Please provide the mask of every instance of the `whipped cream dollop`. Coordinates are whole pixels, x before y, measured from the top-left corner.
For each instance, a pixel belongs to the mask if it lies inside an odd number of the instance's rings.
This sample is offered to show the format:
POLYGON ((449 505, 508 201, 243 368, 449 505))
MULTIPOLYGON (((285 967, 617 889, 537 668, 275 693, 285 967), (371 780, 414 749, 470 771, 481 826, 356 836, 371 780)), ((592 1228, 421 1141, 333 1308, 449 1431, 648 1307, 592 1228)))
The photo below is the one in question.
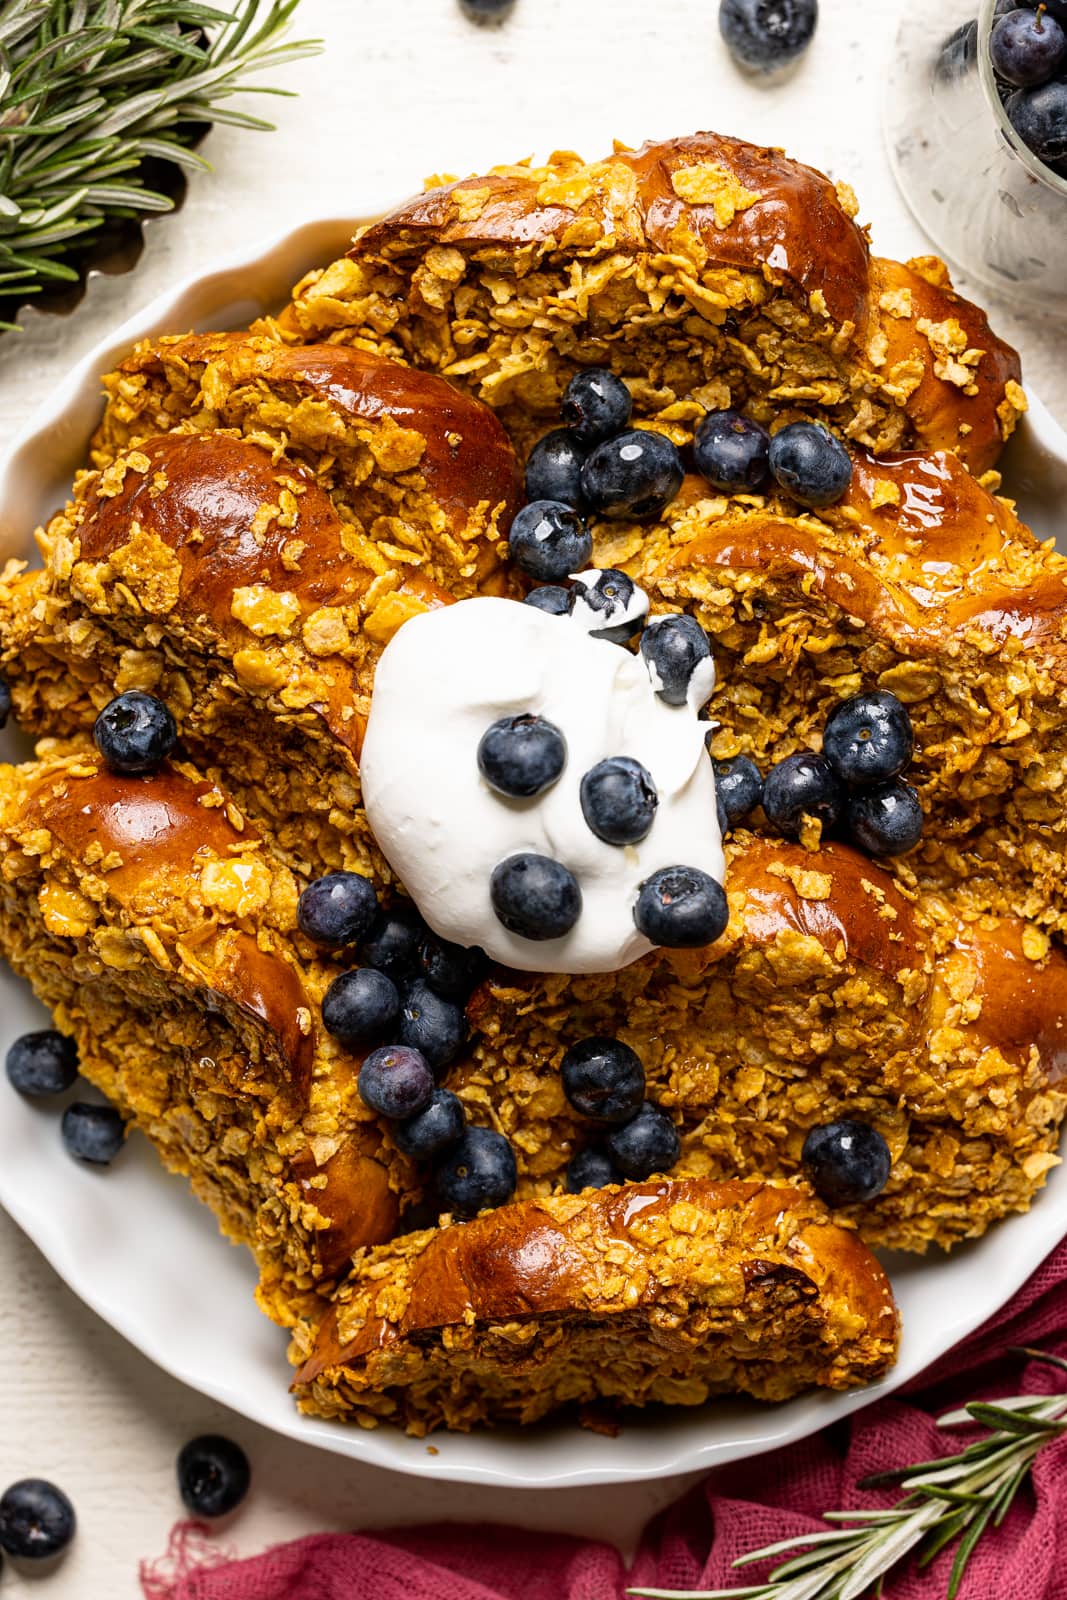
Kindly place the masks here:
MULTIPOLYGON (((603 613, 579 602, 570 616, 554 616, 521 602, 485 597, 466 600, 412 618, 393 636, 378 665, 360 764, 365 807, 380 847, 430 927, 442 937, 465 946, 481 946, 493 959, 520 970, 579 974, 619 970, 654 948, 635 926, 634 908, 642 883, 661 867, 688 866, 723 881, 724 863, 713 768, 705 747, 706 726, 695 715, 715 682, 708 662, 685 706, 666 705, 643 657, 593 634, 606 620, 603 613), (524 851, 551 858, 567 867, 581 887, 582 912, 568 934, 549 940, 530 940, 503 927, 491 903, 490 878, 501 861, 524 851), (530 799, 510 799, 491 788, 479 770, 478 748, 487 729, 504 716, 543 716, 561 730, 566 742, 566 765, 549 789, 530 799), (584 817, 579 793, 582 777, 600 762, 619 755, 636 759, 649 771, 659 799, 651 829, 640 843, 617 846, 596 837, 584 817)), ((624 607, 637 623, 648 608, 639 590, 624 607)))

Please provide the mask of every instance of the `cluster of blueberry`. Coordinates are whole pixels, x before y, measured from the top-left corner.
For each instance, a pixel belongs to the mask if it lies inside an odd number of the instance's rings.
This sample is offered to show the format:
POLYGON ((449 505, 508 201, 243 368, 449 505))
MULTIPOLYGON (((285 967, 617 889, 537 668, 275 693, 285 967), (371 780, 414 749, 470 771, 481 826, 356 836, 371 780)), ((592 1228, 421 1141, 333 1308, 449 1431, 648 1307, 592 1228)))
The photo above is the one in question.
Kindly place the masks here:
MULTIPOLYGON (((55 1561, 68 1547, 75 1536, 77 1521, 74 1507, 66 1493, 51 1481, 27 1477, 12 1484, 0 1497, 0 1550, 15 1560, 31 1564, 55 1561)), ((202 1435, 188 1442, 179 1453, 176 1464, 179 1493, 184 1504, 194 1516, 214 1519, 229 1514, 244 1498, 250 1486, 251 1474, 248 1458, 240 1446, 220 1435, 202 1435)))
MULTIPOLYGON (((565 391, 561 412, 565 425, 546 434, 529 453, 526 470, 527 503, 515 516, 508 541, 511 557, 521 569, 540 583, 557 584, 586 566, 592 555, 592 538, 584 519, 585 514, 634 521, 653 521, 677 495, 685 477, 685 465, 677 447, 662 433, 629 427, 633 401, 626 384, 607 369, 588 368, 575 375, 565 391)), ((774 434, 735 410, 708 413, 697 430, 692 451, 694 468, 723 493, 761 493, 776 484, 800 504, 815 508, 836 503, 847 490, 853 471, 848 449, 822 425, 805 421, 791 423, 774 434)))
MULTIPOLYGON (((20 1094, 35 1100, 53 1098, 69 1092, 78 1077, 79 1066, 76 1046, 73 1040, 52 1028, 28 1033, 16 1039, 7 1052, 5 1064, 9 1081, 20 1094)), ((96 1166, 109 1166, 122 1148, 125 1132, 124 1120, 118 1111, 110 1105, 75 1101, 65 1107, 61 1120, 61 1136, 67 1152, 77 1160, 96 1166)))
POLYGON ((668 1115, 645 1098, 645 1071, 636 1051, 616 1038, 592 1036, 567 1049, 561 1064, 561 1082, 567 1101, 579 1115, 606 1128, 603 1142, 585 1147, 573 1156, 565 1171, 566 1188, 573 1193, 627 1181, 640 1181, 671 1170, 680 1155, 679 1133, 668 1115))
POLYGON ((806 816, 820 821, 824 837, 843 830, 866 854, 878 859, 901 855, 915 846, 922 836, 923 816, 918 794, 901 776, 911 759, 914 741, 910 717, 902 703, 890 692, 875 690, 859 693, 838 706, 825 724, 822 754, 799 752, 774 765, 764 780, 754 762, 743 756, 715 763, 722 830, 738 825, 761 803, 769 824, 786 838, 799 839, 806 816))
POLYGON ((517 1181, 516 1159, 508 1141, 494 1130, 467 1126, 463 1105, 436 1080, 457 1057, 467 1037, 465 1005, 485 970, 484 952, 455 945, 432 934, 412 906, 381 910, 373 885, 358 873, 336 872, 310 883, 298 901, 298 926, 313 943, 332 950, 356 947, 362 965, 335 978, 323 998, 322 1017, 326 1030, 353 1051, 374 1045, 361 1064, 357 1086, 365 1105, 388 1121, 397 1147, 413 1159, 434 1162, 434 1185, 441 1204, 458 1215, 467 1216, 510 1199, 517 1181))
MULTIPOLYGON (((490 899, 497 918, 512 934, 538 942, 563 937, 576 925, 582 909, 582 892, 576 876, 561 862, 534 852, 519 852, 500 861, 490 877, 490 899)), ((679 866, 657 870, 641 885, 633 912, 637 929, 653 944, 675 948, 701 947, 719 937, 728 922, 728 907, 722 886, 701 869, 679 866)), ((559 779, 566 763, 566 741, 560 729, 544 717, 528 714, 502 718, 489 727, 479 744, 477 765, 491 790, 510 799, 529 799, 541 795, 559 779)), ((616 755, 598 763, 582 776, 579 792, 583 818, 593 834, 608 845, 623 847, 641 842, 652 828, 659 799, 651 773, 634 758, 616 755)), ((703 631, 687 617, 669 619, 699 634, 705 654, 709 649, 703 631)), ((663 635, 662 626, 648 632, 663 635)))
POLYGON ((1054 171, 1067 178, 1067 0, 999 0, 989 45, 991 61, 1008 117, 1019 136, 1032 152, 1054 171))

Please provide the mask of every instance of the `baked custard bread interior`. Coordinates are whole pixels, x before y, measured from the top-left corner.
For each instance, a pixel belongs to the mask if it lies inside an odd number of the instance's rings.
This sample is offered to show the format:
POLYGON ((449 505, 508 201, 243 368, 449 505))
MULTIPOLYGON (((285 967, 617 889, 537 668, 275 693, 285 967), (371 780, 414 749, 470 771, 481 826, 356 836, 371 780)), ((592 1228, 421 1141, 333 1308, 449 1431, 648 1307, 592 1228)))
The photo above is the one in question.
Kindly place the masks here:
MULTIPOLYGON (((20 725, 40 738, 35 761, 0 769, 0 949, 77 1042, 82 1069, 258 1261, 262 1309, 291 1332, 297 1403, 317 1415, 426 1431, 537 1419, 573 1405, 695 1404, 734 1391, 767 1401, 870 1382, 891 1366, 899 1332, 890 1286, 871 1249, 945 1250, 1030 1205, 1056 1159, 1067 1065, 1063 789, 1067 776, 1067 561, 1002 498, 996 461, 1025 407, 1017 358, 932 259, 903 265, 874 257, 849 191, 778 152, 704 133, 585 163, 570 154, 445 185, 360 232, 347 256, 305 277, 281 312, 246 331, 158 336, 105 376, 104 414, 68 503, 36 534, 43 566, 12 561, 0 579, 0 665, 20 725), (502 769, 478 746, 483 782, 468 815, 453 798, 467 749, 451 721, 421 727, 384 790, 373 686, 400 683, 415 711, 442 703, 391 648, 433 618, 463 627, 489 601, 512 608, 515 641, 474 660, 470 705, 511 744, 502 769), (419 879, 392 866, 402 835, 448 876, 459 832, 512 839, 526 887, 493 873, 491 887, 455 881, 468 937, 425 926, 419 879), (650 952, 629 963, 567 961, 576 920, 601 914, 593 885, 623 858, 641 865, 639 902, 624 906, 650 952), (691 787, 670 765, 683 747, 714 766, 726 865, 722 885, 659 842, 691 787), (908 736, 878 793, 830 771, 830 720, 860 698, 908 736), (585 463, 606 448, 621 473, 648 445, 670 484, 643 501, 592 497, 585 463), (764 464, 744 481, 708 473, 707 424, 723 415, 764 464), (570 788, 583 837, 569 863, 535 853, 536 820, 570 788), (580 664, 635 645, 649 681, 601 704, 580 664), (563 409, 575 489, 522 505, 563 409), (845 473, 833 493, 765 464, 791 435, 845 473), (581 628, 573 682, 548 688, 558 629, 581 628), (793 824, 771 786, 816 775, 793 824), (494 954, 493 927, 529 942, 523 972, 494 954), (605 745, 579 787, 579 730, 605 745), (894 843, 875 801, 914 812, 894 843), (420 768, 442 736, 452 760, 420 768), (597 435, 596 405, 620 419, 597 435), (743 808, 728 785, 756 783, 743 808)), ((468 682, 462 650, 439 660, 441 682, 468 682)))

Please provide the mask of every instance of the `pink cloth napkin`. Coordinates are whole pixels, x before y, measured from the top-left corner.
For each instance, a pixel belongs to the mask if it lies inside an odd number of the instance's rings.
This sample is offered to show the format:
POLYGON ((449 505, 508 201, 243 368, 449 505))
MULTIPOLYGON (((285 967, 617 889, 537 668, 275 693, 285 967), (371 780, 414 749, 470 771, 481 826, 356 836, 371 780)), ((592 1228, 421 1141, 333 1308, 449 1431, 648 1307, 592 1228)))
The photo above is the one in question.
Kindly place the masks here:
MULTIPOLYGON (((1067 1241, 1043 1265, 1004 1310, 907 1388, 903 1398, 887 1400, 795 1447, 713 1476, 649 1525, 629 1571, 617 1551, 603 1544, 491 1526, 446 1526, 363 1535, 320 1535, 301 1539, 246 1561, 227 1561, 212 1548, 202 1525, 184 1523, 175 1530, 167 1557, 141 1569, 145 1600, 624 1600, 627 1585, 675 1588, 738 1587, 763 1575, 761 1568, 735 1574, 731 1565, 737 1555, 791 1534, 816 1530, 823 1510, 892 1504, 897 1491, 861 1492, 855 1486, 862 1477, 958 1449, 967 1439, 935 1429, 933 1417, 967 1399, 1027 1391, 1054 1392, 1067 1385, 1067 1374, 1006 1354, 1011 1345, 1034 1345, 1067 1357, 1067 1241)), ((972 1559, 959 1600, 1067 1600, 1067 1437, 1045 1448, 1035 1467, 1032 1490, 1022 1491, 1001 1530, 984 1536, 972 1559)), ((948 1552, 923 1574, 906 1565, 887 1585, 886 1600, 942 1600, 952 1557, 948 1552)))

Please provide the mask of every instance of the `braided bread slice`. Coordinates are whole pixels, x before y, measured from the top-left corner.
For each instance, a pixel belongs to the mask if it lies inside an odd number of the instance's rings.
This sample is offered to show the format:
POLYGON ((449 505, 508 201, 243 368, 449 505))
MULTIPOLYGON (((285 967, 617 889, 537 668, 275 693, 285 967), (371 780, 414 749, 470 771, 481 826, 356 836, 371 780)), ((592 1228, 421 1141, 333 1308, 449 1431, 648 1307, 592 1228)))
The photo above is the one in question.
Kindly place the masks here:
POLYGON ((389 878, 361 811, 357 765, 375 660, 406 617, 464 594, 501 588, 497 529, 515 504, 515 456, 492 415, 436 380, 348 350, 296 351, 209 334, 143 347, 111 381, 112 396, 96 445, 97 470, 80 476, 73 500, 39 537, 46 570, 27 574, 13 564, 0 584, 0 652, 20 722, 32 731, 65 734, 90 727, 98 710, 119 690, 138 687, 162 695, 174 711, 188 749, 211 776, 219 776, 244 810, 271 822, 274 839, 299 871, 345 866, 389 878))
POLYGON ((888 1280, 856 1235, 830 1225, 822 1207, 800 1191, 755 1183, 711 1183, 681 1179, 512 1205, 468 1223, 407 1236, 365 1255, 318 1330, 298 1329, 293 1340, 300 1408, 315 1415, 400 1423, 419 1436, 441 1426, 464 1430, 485 1422, 532 1422, 564 1406, 604 1400, 625 1406, 699 1404, 711 1396, 739 1390, 765 1400, 782 1400, 813 1386, 843 1389, 881 1377, 897 1353, 898 1321, 888 1280))
POLYGON ((635 1049, 645 1066, 650 1098, 672 1114, 681 1135, 680 1175, 797 1181, 806 1131, 841 1118, 856 1118, 880 1130, 894 1158, 889 1182, 877 1199, 841 1212, 873 1244, 917 1252, 978 1236, 1005 1214, 1027 1209, 1053 1165, 1067 1100, 1067 954, 1030 924, 973 913, 962 895, 904 892, 889 873, 840 843, 810 851, 777 839, 738 834, 729 846, 726 882, 732 917, 724 938, 706 951, 655 955, 617 974, 576 978, 495 973, 470 1006, 475 1035, 471 1057, 453 1070, 450 1082, 476 1119, 490 1118, 512 1141, 519 1158, 521 1194, 548 1194, 574 1151, 598 1139, 598 1129, 578 1119, 564 1097, 558 1069, 566 1048, 591 1035, 619 1037, 635 1049))
POLYGON ((214 1209, 224 1231, 254 1249, 263 1275, 261 1298, 278 1321, 290 1322, 303 1298, 346 1269, 353 1249, 392 1237, 402 1200, 418 1193, 411 1166, 389 1143, 356 1092, 357 1061, 324 1032, 319 1016, 323 992, 338 969, 320 962, 295 929, 296 883, 223 792, 185 764, 169 765, 148 779, 115 777, 102 769, 94 751, 76 747, 21 767, 0 767, 0 949, 78 1045, 81 1070, 151 1139, 167 1166, 188 1176, 197 1195, 214 1209))
POLYGON ((931 258, 904 265, 872 258, 850 191, 779 152, 711 133, 698 133, 585 163, 572 154, 556 155, 544 168, 509 167, 433 190, 358 234, 348 256, 302 281, 283 316, 263 325, 273 336, 315 342, 325 338, 395 355, 461 382, 501 413, 513 437, 527 445, 557 415, 562 388, 580 365, 607 365, 632 382, 638 416, 657 422, 683 444, 706 410, 734 405, 767 422, 811 413, 829 419, 855 442, 877 451, 910 447, 957 450, 978 472, 992 465, 1025 405, 1016 353, 992 334, 983 313, 953 292, 943 264, 931 258))

